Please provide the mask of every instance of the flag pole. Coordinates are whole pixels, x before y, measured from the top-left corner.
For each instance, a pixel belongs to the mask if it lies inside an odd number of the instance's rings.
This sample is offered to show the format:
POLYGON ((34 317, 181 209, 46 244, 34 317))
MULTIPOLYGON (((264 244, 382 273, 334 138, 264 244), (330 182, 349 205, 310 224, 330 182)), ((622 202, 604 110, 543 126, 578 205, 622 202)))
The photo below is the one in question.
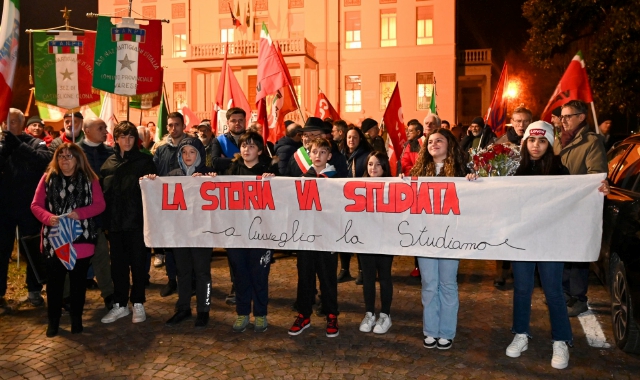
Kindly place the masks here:
POLYGON ((298 101, 297 94, 294 90, 291 83, 289 83, 289 87, 290 91, 294 94, 294 100, 300 114, 303 125, 307 122, 306 121, 303 114, 302 113, 299 102, 298 101))
POLYGON ((600 134, 599 126, 595 109, 594 103, 593 100, 590 104, 594 120, 596 134, 600 134))

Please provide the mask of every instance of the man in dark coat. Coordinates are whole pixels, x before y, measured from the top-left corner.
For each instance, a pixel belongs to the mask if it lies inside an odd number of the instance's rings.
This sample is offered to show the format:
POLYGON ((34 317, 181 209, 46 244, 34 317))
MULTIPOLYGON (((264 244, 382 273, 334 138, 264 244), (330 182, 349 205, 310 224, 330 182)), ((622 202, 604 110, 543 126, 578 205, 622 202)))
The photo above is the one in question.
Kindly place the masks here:
POLYGON ((84 136, 82 131, 83 127, 83 116, 79 111, 74 113, 66 113, 63 118, 64 122, 64 130, 60 137, 55 138, 49 145, 49 149, 51 153, 55 152, 58 146, 64 143, 69 143, 73 142, 78 143, 83 140, 84 136))
POLYGON ((299 125, 292 121, 285 121, 286 129, 286 135, 277 141, 275 145, 275 153, 278 157, 278 167, 280 173, 286 173, 288 163, 291 157, 295 152, 298 149, 302 146, 302 129, 299 125))
MULTIPOLYGON (((107 127, 105 122, 97 117, 84 122, 83 126, 83 130, 85 138, 78 144, 83 150, 93 171, 98 175, 102 166, 110 156, 114 154, 114 150, 105 144, 107 137, 107 127)), ((91 263, 106 307, 109 311, 113 304, 113 294, 114 290, 111 272, 108 242, 106 237, 102 229, 102 215, 99 215, 94 218, 95 225, 97 232, 97 240, 94 253, 91 259, 91 263)))
MULTIPOLYGON (((38 184, 52 157, 44 141, 33 137, 23 132, 24 116, 20 110, 11 108, 9 112, 9 119, 8 130, 2 132, 0 144, 0 209, 2 213, 0 220, 0 307, 7 305, 4 298, 7 288, 7 277, 9 262, 14 245, 17 226, 20 237, 39 234, 41 225, 32 213, 30 207, 38 184)), ((39 306, 44 303, 41 293, 42 286, 37 280, 35 274, 27 260, 27 274, 26 279, 28 291, 28 298, 32 305, 39 306)))
POLYGON ((484 120, 480 117, 475 117, 468 129, 468 134, 462 139, 461 144, 462 149, 467 152, 471 149, 483 149, 492 144, 497 140, 497 137, 490 127, 485 125, 484 120))

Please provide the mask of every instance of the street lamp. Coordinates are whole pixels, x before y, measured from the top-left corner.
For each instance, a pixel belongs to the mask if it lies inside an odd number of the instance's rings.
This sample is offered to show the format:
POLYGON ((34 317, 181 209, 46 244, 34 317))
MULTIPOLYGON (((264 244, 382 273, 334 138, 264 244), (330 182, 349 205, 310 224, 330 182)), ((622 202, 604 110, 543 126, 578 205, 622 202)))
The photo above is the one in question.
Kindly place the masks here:
POLYGON ((518 86, 517 82, 513 81, 510 81, 508 85, 507 92, 507 96, 512 99, 514 99, 518 94, 518 86))

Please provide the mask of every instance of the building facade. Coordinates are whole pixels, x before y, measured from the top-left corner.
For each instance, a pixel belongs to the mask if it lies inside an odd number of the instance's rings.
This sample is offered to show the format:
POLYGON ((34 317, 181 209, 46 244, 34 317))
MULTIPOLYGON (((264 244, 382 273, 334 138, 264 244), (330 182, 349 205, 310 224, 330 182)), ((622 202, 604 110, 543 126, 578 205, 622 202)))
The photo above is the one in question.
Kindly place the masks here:
MULTIPOLYGON (((202 118, 209 118, 220 78, 225 43, 229 43, 228 62, 251 104, 255 104, 258 48, 261 25, 266 25, 273 40, 279 43, 293 80, 303 113, 307 116, 314 113, 318 91, 323 91, 345 120, 357 124, 367 116, 381 121, 388 100, 397 81, 399 86, 405 122, 414 117, 422 121, 428 112, 433 87, 435 82, 438 113, 444 119, 457 120, 457 80, 455 34, 455 1, 449 0, 133 0, 133 17, 168 19, 170 23, 163 24, 163 51, 162 64, 165 68, 164 78, 170 109, 177 110, 186 105, 202 118), (231 14, 240 22, 241 26, 234 27, 231 14)), ((99 13, 125 17, 128 12, 128 0, 99 0, 99 13)), ((145 111, 144 119, 152 120, 154 111, 145 111)), ((124 99, 119 102, 120 113, 127 103, 124 99)))

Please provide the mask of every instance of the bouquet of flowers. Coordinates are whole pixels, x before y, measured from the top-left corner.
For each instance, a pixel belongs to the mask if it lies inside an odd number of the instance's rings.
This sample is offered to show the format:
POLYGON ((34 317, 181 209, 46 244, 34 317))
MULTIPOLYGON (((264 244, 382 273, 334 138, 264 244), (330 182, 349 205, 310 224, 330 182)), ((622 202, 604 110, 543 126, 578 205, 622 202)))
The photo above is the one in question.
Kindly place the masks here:
POLYGON ((480 177, 503 176, 509 176, 514 175, 516 170, 519 166, 520 162, 520 153, 518 147, 512 145, 508 146, 503 144, 492 145, 485 149, 471 150, 471 160, 467 165, 480 177))

